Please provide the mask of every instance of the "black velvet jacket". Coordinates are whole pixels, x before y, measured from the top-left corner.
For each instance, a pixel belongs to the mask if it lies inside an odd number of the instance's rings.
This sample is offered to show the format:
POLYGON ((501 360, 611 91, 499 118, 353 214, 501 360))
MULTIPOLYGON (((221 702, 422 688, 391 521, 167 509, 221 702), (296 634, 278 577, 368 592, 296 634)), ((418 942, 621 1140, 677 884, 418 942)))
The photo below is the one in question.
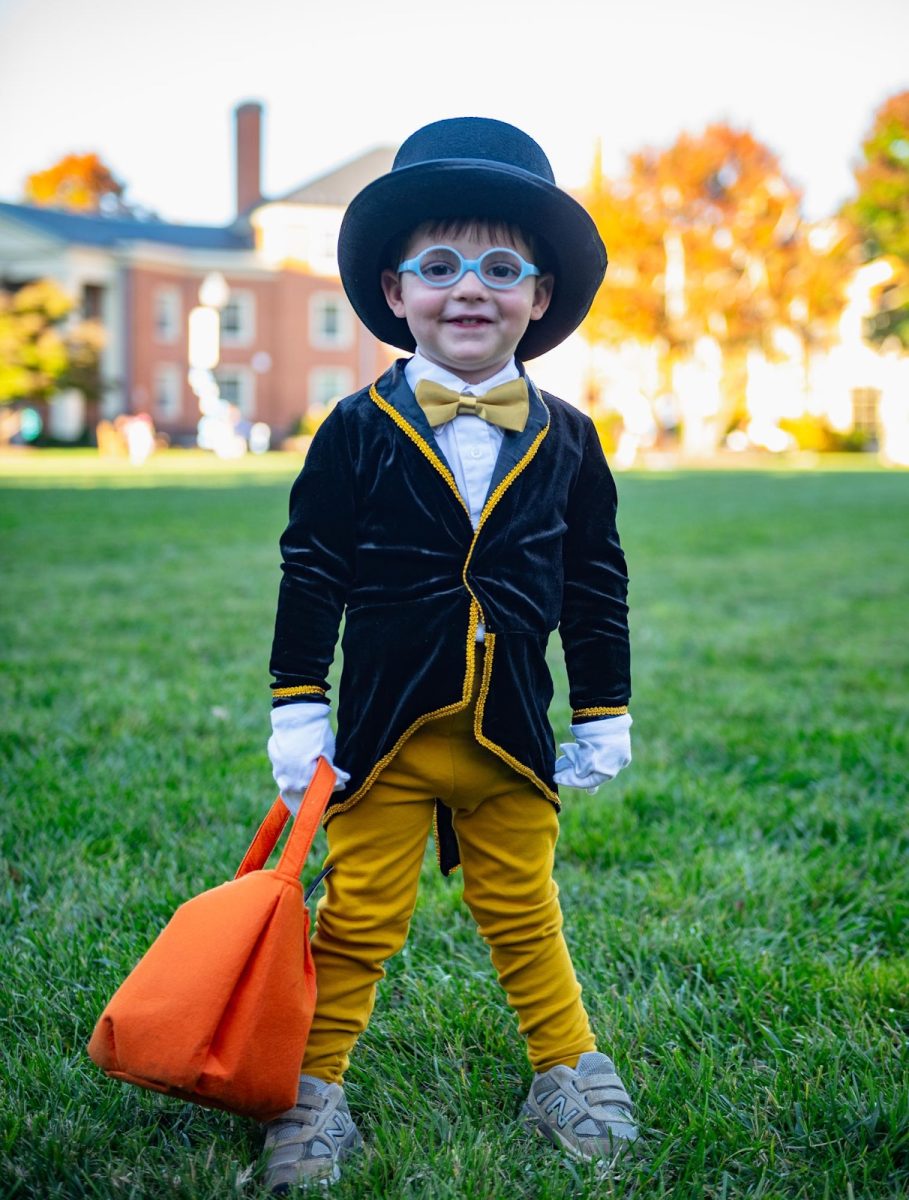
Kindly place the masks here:
MULTIPOLYGON (((558 625, 566 657, 574 721, 624 713, 630 696, 626 565, 615 526, 616 490, 591 420, 558 398, 531 388, 530 417, 523 433, 505 432, 478 528, 475 533, 448 464, 404 376, 401 359, 374 384, 341 401, 318 430, 290 495, 290 523, 281 540, 283 566, 271 663, 275 703, 325 702, 326 678, 345 610, 336 761, 352 775, 346 790, 334 795, 325 820, 356 804, 405 739, 428 719, 464 708, 470 699, 477 659, 475 633, 479 619, 485 623, 485 654, 476 722, 477 739, 529 779, 558 807, 554 770, 554 739, 546 713, 554 691, 545 658, 548 636, 558 625)), ((437 823, 440 863, 445 874, 459 861, 447 808, 438 804, 437 823)))

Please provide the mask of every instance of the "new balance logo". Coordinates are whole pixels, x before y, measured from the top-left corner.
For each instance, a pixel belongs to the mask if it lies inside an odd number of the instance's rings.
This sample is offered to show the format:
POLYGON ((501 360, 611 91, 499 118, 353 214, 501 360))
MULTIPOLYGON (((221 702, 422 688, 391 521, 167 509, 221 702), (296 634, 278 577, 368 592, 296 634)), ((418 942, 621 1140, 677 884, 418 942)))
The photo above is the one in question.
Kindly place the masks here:
POLYGON ((336 1143, 340 1146, 346 1136, 349 1127, 343 1115, 337 1112, 333 1116, 331 1125, 326 1129, 326 1133, 333 1138, 336 1143))
POLYGON ((547 1115, 551 1114, 558 1109, 556 1119, 559 1127, 562 1128, 580 1114, 581 1110, 575 1106, 566 1114, 565 1109, 567 1101, 566 1097, 562 1095, 558 1095, 545 1109, 547 1115))

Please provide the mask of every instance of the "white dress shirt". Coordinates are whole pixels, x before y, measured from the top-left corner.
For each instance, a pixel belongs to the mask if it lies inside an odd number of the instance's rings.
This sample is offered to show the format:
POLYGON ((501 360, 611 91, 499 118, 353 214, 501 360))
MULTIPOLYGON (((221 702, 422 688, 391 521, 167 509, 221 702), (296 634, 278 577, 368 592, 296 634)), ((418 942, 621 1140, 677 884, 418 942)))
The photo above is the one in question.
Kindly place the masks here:
MULTIPOLYGON (((476 530, 488 491, 499 449, 505 432, 474 414, 462 413, 434 429, 435 438, 451 468, 460 493, 467 506, 472 524, 476 530)), ((404 368, 405 378, 414 392, 418 382, 427 379, 458 393, 481 397, 494 387, 518 378, 520 373, 513 357, 497 374, 479 383, 467 383, 449 371, 425 358, 418 349, 404 368)))
MULTIPOLYGON (((476 530, 488 492, 498 454, 504 435, 504 430, 471 413, 463 413, 434 428, 435 438, 451 468, 458 489, 467 507, 472 525, 476 530)), ((427 379, 458 393, 481 397, 494 387, 518 378, 520 373, 513 358, 495 375, 479 383, 467 383, 446 369, 425 358, 417 347, 413 357, 404 368, 405 378, 414 392, 419 381, 427 379)), ((477 642, 485 641, 485 626, 479 622, 476 634, 477 642)))

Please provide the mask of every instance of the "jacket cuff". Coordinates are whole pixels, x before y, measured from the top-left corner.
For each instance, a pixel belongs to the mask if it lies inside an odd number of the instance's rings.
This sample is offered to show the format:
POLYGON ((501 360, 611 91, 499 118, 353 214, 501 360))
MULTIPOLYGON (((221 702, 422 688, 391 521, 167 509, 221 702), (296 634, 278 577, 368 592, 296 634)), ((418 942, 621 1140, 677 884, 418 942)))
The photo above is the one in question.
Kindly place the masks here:
POLYGON ((605 717, 611 717, 624 715, 628 713, 628 705, 602 705, 578 708, 572 711, 572 724, 579 724, 605 717))
POLYGON ((329 701, 326 695, 326 688, 315 685, 307 685, 285 686, 272 685, 272 707, 279 707, 287 704, 306 703, 320 703, 329 706, 329 701))

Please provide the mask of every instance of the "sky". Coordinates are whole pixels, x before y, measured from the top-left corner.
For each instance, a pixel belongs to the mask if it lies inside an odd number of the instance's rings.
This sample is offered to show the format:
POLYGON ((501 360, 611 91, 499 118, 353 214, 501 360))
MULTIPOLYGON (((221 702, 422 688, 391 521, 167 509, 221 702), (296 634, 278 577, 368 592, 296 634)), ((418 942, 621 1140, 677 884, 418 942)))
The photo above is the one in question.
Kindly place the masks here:
POLYGON ((376 145, 395 145, 429 120, 464 115, 495 117, 520 125, 543 146, 563 187, 583 184, 600 137, 606 174, 620 174, 627 154, 645 146, 668 146, 683 130, 694 133, 721 119, 748 130, 779 154, 785 175, 803 188, 805 215, 814 220, 828 215, 853 192, 852 167, 875 110, 887 96, 909 88, 909 2, 905 0, 764 0, 759 4, 720 0, 492 0, 458 7, 426 0, 102 0, 0 0, 0 200, 17 201, 27 174, 48 167, 65 153, 97 151, 128 188, 127 198, 175 221, 221 225, 234 215, 233 107, 246 99, 264 103, 263 192, 272 198, 376 145))

